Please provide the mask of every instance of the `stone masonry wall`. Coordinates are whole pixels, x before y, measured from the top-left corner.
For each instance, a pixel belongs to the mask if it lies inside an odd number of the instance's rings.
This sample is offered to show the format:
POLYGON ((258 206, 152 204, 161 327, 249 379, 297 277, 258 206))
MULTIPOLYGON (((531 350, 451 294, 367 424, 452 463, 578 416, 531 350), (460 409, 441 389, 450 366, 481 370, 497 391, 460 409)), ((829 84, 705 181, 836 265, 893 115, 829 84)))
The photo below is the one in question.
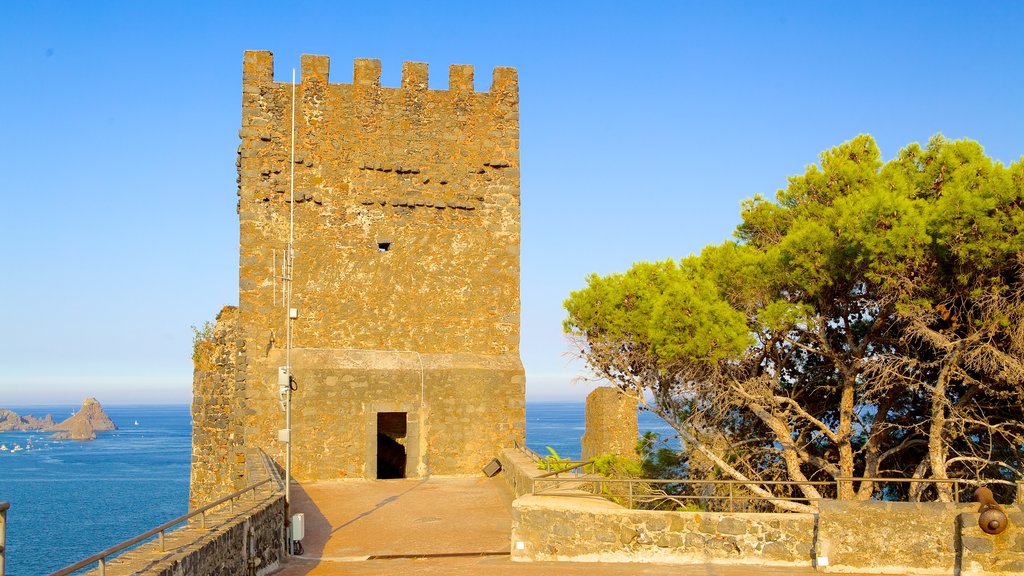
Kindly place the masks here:
POLYGON ((286 336, 278 276, 289 235, 289 171, 294 168, 296 201, 294 208, 295 253, 293 306, 300 310, 293 334, 295 348, 413 350, 424 353, 518 354, 519 342, 519 223, 518 90, 515 69, 496 68, 490 92, 475 93, 471 66, 452 66, 449 90, 427 89, 427 64, 405 63, 401 88, 381 87, 379 60, 356 60, 353 84, 329 84, 329 58, 303 55, 301 82, 296 88, 296 162, 290 163, 292 85, 273 81, 273 61, 270 52, 246 52, 239 151, 240 303, 243 322, 257 333, 246 336, 264 346, 282 347, 286 336))
POLYGON ((954 542, 956 531, 955 521, 958 514, 972 507, 968 504, 915 503, 864 501, 824 501, 819 504, 819 530, 816 556, 820 559, 826 559, 827 566, 820 567, 830 572, 857 572, 867 568, 881 572, 926 574, 952 574, 956 558, 954 542))
POLYGON ((1024 514, 1019 506, 1006 506, 1009 526, 1001 535, 990 535, 980 531, 976 503, 953 504, 864 501, 820 501, 818 514, 791 514, 673 512, 630 510, 584 492, 567 489, 560 495, 531 495, 533 480, 541 471, 518 450, 506 450, 502 455, 503 474, 517 498, 513 504, 512 557, 515 561, 652 562, 687 564, 706 563, 811 566, 824 573, 955 574, 962 576, 988 576, 1024 573, 1024 514))
POLYGON ((689 564, 720 563, 793 566, 810 566, 813 549, 815 521, 813 514, 740 514, 628 510, 600 498, 545 496, 525 496, 513 501, 512 559, 518 561, 646 562, 689 564))
MULTIPOLYGON (((373 476, 375 470, 376 412, 404 412, 408 414, 407 448, 410 462, 407 477, 476 473, 501 450, 510 437, 523 437, 524 410, 522 368, 508 356, 448 355, 363 351, 295 350, 291 356, 296 388, 292 398, 293 477, 301 480, 373 476)), ((268 370, 284 360, 271 352, 268 370)), ((270 380, 272 372, 263 376, 270 380)))
POLYGON ((625 395, 622 391, 612 387, 598 387, 586 397, 586 427, 581 443, 583 460, 589 460, 601 455, 610 453, 629 458, 636 458, 636 448, 638 437, 637 401, 625 395))
POLYGON ((356 60, 351 84, 331 83, 328 57, 303 55, 300 83, 294 87, 295 155, 291 156, 293 85, 274 81, 272 53, 249 51, 244 58, 241 141, 238 153, 240 242, 239 279, 239 321, 244 342, 243 399, 233 414, 247 444, 263 448, 282 464, 284 451, 277 430, 285 426, 277 395, 277 367, 284 365, 288 327, 283 275, 291 270, 292 304, 291 358, 297 389, 293 395, 292 469, 299 481, 375 475, 376 413, 405 412, 409 420, 407 475, 479 473, 480 467, 524 435, 524 377, 519 352, 519 220, 518 87, 515 69, 495 68, 489 92, 475 92, 471 66, 451 66, 448 90, 429 90, 426 63, 404 63, 401 88, 382 87, 378 60, 356 60), (294 231, 293 259, 285 262, 290 230, 294 231), (294 204, 289 180, 294 169, 294 204))
POLYGON ((819 570, 830 572, 864 572, 920 574, 959 574, 963 576, 1024 573, 1024 535, 1020 528, 1024 523, 1024 516, 1018 507, 1008 507, 1010 526, 1002 535, 994 536, 983 533, 977 525, 977 503, 952 504, 863 501, 824 501, 819 504, 819 521, 816 554, 818 559, 827 558, 827 566, 819 566, 819 570))
POLYGON ((958 521, 959 539, 961 546, 960 558, 961 576, 980 576, 1016 574, 1024 574, 1024 513, 1020 506, 1006 507, 1009 520, 1008 528, 1000 535, 990 535, 983 532, 978 525, 979 515, 976 511, 976 505, 974 511, 960 514, 958 521))
POLYGON ((240 379, 244 373, 239 363, 244 361, 244 341, 241 337, 237 307, 225 306, 217 317, 212 340, 199 343, 194 369, 192 416, 194 422, 192 436, 192 458, 189 508, 195 509, 243 487, 247 483, 243 442, 243 432, 238 412, 244 401, 240 379))
POLYGON ((517 449, 507 449, 502 451, 498 458, 502 467, 501 473, 512 494, 517 498, 524 495, 532 493, 534 486, 534 478, 547 472, 539 468, 536 462, 528 457, 521 451, 517 449))

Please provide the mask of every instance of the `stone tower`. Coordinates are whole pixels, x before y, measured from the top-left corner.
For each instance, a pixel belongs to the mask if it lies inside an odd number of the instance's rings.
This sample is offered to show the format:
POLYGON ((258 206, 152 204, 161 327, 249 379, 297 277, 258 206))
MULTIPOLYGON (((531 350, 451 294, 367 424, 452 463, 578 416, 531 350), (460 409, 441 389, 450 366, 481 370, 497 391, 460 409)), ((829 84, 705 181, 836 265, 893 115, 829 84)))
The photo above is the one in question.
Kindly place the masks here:
POLYGON ((272 53, 249 50, 244 57, 241 142, 238 150, 240 243, 238 312, 227 315, 238 327, 217 327, 222 332, 235 334, 236 358, 220 365, 235 376, 195 380, 196 414, 203 412, 202 399, 231 387, 231 408, 219 424, 202 415, 194 426, 204 430, 193 444, 208 483, 227 476, 240 447, 261 447, 282 463, 284 450, 276 432, 285 425, 278 399, 278 368, 285 365, 287 321, 282 274, 290 263, 293 309, 290 361, 296 389, 292 397, 292 475, 300 481, 340 478, 473 474, 524 434, 524 375, 519 353, 519 222, 518 87, 515 69, 495 68, 489 92, 475 92, 472 66, 451 65, 448 90, 429 90, 426 63, 404 63, 400 88, 381 87, 379 60, 356 59, 352 84, 330 83, 328 57, 302 55, 301 82, 295 88, 294 163, 291 156, 292 84, 274 82, 272 53), (212 446, 223 440, 227 465, 218 473, 212 446), (294 228, 294 260, 285 263, 291 214, 294 228), (291 206, 290 173, 294 167, 294 202, 291 206))

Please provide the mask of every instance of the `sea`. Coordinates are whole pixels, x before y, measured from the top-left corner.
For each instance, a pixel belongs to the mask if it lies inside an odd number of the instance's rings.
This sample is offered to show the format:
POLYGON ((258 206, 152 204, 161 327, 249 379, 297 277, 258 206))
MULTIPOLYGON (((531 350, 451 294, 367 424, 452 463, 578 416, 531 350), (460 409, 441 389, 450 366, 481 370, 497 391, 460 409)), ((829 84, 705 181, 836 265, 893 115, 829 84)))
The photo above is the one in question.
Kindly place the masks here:
MULTIPOLYGON (((12 504, 7 516, 6 576, 35 576, 48 574, 187 513, 191 440, 191 422, 189 405, 110 405, 103 408, 119 428, 115 431, 98 433, 97 440, 85 442, 51 440, 46 432, 0 432, 0 500, 12 504)), ((527 402, 526 411, 526 445, 544 457, 554 451, 560 458, 579 459, 585 411, 584 402, 527 402)), ((49 413, 57 422, 71 415, 79 406, 3 406, 20 414, 42 417, 49 413)), ((640 432, 650 430, 668 438, 672 431, 664 422, 646 412, 639 413, 640 432)))

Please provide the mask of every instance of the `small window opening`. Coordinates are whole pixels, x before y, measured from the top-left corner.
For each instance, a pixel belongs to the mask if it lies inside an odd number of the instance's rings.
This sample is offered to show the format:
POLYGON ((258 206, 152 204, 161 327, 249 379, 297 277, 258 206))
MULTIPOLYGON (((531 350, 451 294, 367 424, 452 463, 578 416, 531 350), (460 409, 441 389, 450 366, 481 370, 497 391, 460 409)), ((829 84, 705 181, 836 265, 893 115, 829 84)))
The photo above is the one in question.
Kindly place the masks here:
POLYGON ((381 252, 388 252, 391 246, 391 242, 378 242, 377 247, 378 245, 378 251, 381 252))

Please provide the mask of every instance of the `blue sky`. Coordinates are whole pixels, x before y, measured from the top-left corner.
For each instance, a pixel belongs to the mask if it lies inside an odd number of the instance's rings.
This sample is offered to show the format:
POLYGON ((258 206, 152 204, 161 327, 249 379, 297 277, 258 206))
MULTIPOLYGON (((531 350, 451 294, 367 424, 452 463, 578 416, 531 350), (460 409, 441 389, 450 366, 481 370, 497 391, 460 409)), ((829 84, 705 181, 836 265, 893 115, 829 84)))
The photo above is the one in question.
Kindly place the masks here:
POLYGON ((887 159, 909 142, 924 142, 935 133, 978 140, 993 157, 1008 163, 1024 155, 1024 3, 880 2, 539 2, 535 3, 431 2, 217 2, 5 2, 0 5, 0 159, 0 238, 4 252, 0 262, 0 405, 71 402, 92 394, 105 403, 190 401, 190 326, 213 318, 222 305, 237 303, 237 227, 234 160, 240 118, 242 53, 248 48, 274 51, 278 80, 288 80, 302 53, 329 55, 334 82, 349 82, 354 57, 380 58, 385 86, 398 86, 403 60, 429 62, 432 88, 445 89, 449 63, 475 64, 478 89, 486 90, 493 66, 518 67, 521 94, 522 234, 522 352, 531 400, 583 397, 588 386, 570 383, 581 370, 565 358, 561 303, 592 272, 624 271, 633 261, 681 257, 728 238, 738 219, 740 201, 757 193, 772 195, 822 151, 861 133, 873 134, 887 159))

